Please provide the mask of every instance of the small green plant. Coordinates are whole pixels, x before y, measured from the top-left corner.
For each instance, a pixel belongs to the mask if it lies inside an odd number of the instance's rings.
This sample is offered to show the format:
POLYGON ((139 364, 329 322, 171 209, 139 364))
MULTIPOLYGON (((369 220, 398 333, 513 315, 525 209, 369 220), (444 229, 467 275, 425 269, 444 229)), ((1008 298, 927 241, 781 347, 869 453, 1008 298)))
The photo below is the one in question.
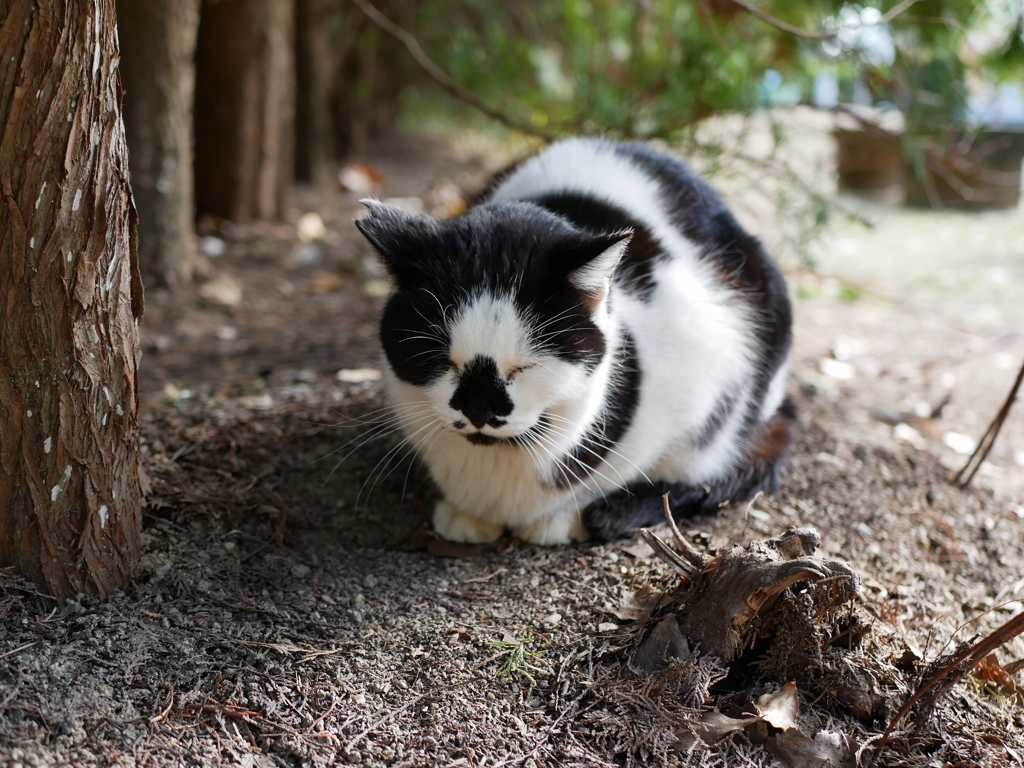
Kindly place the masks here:
POLYGON ((510 678, 516 675, 521 675, 528 680, 530 687, 535 687, 537 683, 531 672, 549 674, 548 670, 534 664, 533 661, 539 661, 546 652, 528 650, 526 646, 534 641, 532 627, 528 626, 522 630, 517 639, 510 641, 489 639, 488 643, 493 646, 508 651, 507 655, 496 673, 497 679, 510 678))

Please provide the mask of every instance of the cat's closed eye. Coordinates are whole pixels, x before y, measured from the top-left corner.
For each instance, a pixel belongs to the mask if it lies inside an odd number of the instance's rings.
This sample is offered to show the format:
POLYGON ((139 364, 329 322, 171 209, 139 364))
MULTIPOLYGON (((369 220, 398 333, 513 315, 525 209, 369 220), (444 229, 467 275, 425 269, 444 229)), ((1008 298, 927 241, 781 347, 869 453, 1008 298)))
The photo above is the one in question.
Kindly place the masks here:
POLYGON ((528 364, 514 367, 506 373, 506 381, 510 383, 512 382, 516 375, 522 372, 536 367, 536 364, 528 364))

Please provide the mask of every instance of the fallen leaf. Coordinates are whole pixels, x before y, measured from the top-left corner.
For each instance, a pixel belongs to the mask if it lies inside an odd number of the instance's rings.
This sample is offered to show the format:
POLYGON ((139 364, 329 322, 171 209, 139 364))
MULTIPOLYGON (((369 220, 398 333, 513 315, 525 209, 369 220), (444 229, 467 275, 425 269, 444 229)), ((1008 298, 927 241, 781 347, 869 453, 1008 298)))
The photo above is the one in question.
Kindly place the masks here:
POLYGON ((700 718, 685 725, 685 731, 678 735, 677 747, 682 751, 687 752, 697 748, 707 748, 715 746, 734 734, 759 721, 758 717, 754 716, 742 718, 735 718, 727 716, 716 710, 712 710, 703 714, 700 718))
POLYGON ((791 730, 777 733, 769 737, 765 744, 766 749, 787 768, 845 768, 854 765, 854 754, 848 737, 844 734, 826 731, 821 731, 812 739, 798 730, 791 730))
POLYGON ((755 703, 755 710, 762 719, 773 727, 784 731, 798 728, 797 719, 799 715, 799 698, 795 682, 788 682, 778 691, 760 696, 755 703))
POLYGON ((966 435, 957 432, 949 431, 944 434, 942 439, 944 444, 955 452, 961 455, 969 455, 973 453, 977 446, 976 440, 966 435))
POLYGON ((664 594, 661 591, 650 587, 644 587, 636 591, 628 590, 623 590, 623 597, 618 607, 607 609, 609 613, 623 621, 640 621, 648 618, 664 594))
POLYGON ((986 657, 980 662, 972 673, 974 677, 994 683, 996 687, 1002 694, 1014 696, 1020 704, 1024 704, 1024 687, 1017 683, 1012 674, 999 664, 996 655, 993 653, 986 657))
POLYGON ((317 212, 307 212, 300 217, 296 225, 296 233, 299 239, 304 242, 310 242, 322 239, 326 233, 326 227, 322 218, 317 212))
POLYGON ((619 547, 619 550, 631 556, 636 559, 643 559, 651 557, 655 554, 654 550, 644 539, 638 539, 635 543, 625 546, 619 547))
POLYGON ((690 657, 689 644, 681 632, 676 614, 669 614, 659 622, 637 649, 629 663, 634 670, 649 675, 663 668, 671 661, 684 661, 690 657))
POLYGON ((391 289, 390 283, 384 280, 368 280, 364 285, 364 291, 366 295, 375 298, 381 298, 386 296, 390 293, 391 289))
POLYGON ((232 307, 239 305, 243 296, 242 287, 235 279, 227 275, 219 275, 200 286, 198 292, 200 297, 211 303, 232 307))
POLYGON ((334 272, 318 271, 310 281, 307 289, 314 293, 321 294, 330 292, 339 289, 344 283, 344 278, 334 272))
POLYGON ((337 381, 347 383, 361 383, 372 382, 380 380, 382 376, 382 372, 378 369, 368 368, 362 368, 360 369, 342 369, 337 372, 335 376, 337 381))
POLYGON ((819 368, 824 375, 843 381, 852 380, 855 376, 856 372, 854 368, 851 364, 831 358, 822 358, 819 362, 819 368))
POLYGON ((205 255, 212 258, 216 258, 222 256, 226 251, 226 244, 224 240, 213 235, 202 237, 200 241, 200 248, 205 255))
POLYGON ((344 166, 339 173, 339 181, 344 189, 363 195, 375 194, 380 191, 384 183, 384 177, 376 167, 369 163, 357 162, 344 166))

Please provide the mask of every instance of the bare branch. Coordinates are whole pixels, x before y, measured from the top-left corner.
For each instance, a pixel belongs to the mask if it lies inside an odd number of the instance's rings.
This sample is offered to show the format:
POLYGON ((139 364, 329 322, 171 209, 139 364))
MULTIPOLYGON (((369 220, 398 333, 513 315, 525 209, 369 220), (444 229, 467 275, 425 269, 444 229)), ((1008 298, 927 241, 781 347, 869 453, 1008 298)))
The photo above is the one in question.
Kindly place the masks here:
POLYGON ((420 69, 448 93, 489 117, 508 127, 539 138, 549 142, 554 140, 554 136, 509 116, 488 105, 469 90, 461 86, 427 56, 416 38, 409 32, 396 24, 385 16, 375 7, 365 0, 351 0, 367 17, 371 21, 402 44, 408 51, 420 69))
POLYGON ((954 482, 961 488, 966 488, 971 481, 990 451, 1010 411, 1024 380, 1024 363, 1021 368, 1011 389, 1005 401, 979 442, 977 447, 967 462, 954 478, 954 482))
MULTIPOLYGON (((735 4, 766 23, 788 33, 807 39, 827 40, 835 37, 837 31, 818 31, 806 30, 787 23, 767 13, 746 0, 730 0, 735 4)), ((862 26, 878 26, 888 23, 921 0, 903 0, 881 16, 876 22, 866 23, 862 26)))

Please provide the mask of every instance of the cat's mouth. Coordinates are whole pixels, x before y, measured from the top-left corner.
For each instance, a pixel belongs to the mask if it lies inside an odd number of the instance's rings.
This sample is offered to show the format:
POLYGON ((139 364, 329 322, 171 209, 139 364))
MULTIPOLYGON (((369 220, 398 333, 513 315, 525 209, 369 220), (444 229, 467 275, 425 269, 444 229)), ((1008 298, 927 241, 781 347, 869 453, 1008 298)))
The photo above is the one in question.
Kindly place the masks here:
POLYGON ((550 419, 546 413, 542 413, 537 422, 526 430, 516 435, 506 437, 492 436, 479 431, 463 435, 471 444, 484 446, 503 445, 521 446, 532 442, 541 437, 547 429, 550 423, 550 419))

